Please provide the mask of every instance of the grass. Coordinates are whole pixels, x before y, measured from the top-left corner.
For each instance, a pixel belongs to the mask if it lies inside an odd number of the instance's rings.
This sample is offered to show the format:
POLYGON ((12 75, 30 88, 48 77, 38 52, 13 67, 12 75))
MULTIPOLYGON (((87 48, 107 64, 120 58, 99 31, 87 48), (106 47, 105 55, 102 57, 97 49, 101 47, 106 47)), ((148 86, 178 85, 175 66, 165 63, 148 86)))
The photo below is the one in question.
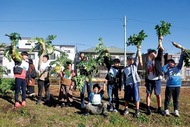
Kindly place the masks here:
MULTIPOLYGON (((67 107, 61 108, 55 104, 57 104, 57 97, 59 89, 60 88, 51 86, 51 92, 54 96, 52 97, 53 103, 49 106, 41 104, 42 105, 36 105, 34 99, 27 98, 27 106, 17 109, 14 108, 13 103, 13 96, 1 96, 0 99, 1 104, 0 105, 0 127, 21 127, 19 126, 28 127, 130 127, 143 126, 141 127, 148 126, 152 127, 169 126, 190 126, 190 98, 189 94, 190 92, 190 88, 182 88, 179 100, 179 105, 180 117, 178 118, 173 116, 167 117, 159 115, 156 113, 152 113, 152 115, 148 116, 145 113, 145 88, 143 87, 140 88, 141 102, 140 106, 141 106, 140 112, 141 112, 139 118, 133 118, 134 109, 134 105, 130 102, 129 110, 130 112, 128 116, 123 116, 122 111, 124 108, 124 101, 120 100, 121 105, 120 106, 120 113, 112 113, 108 112, 108 117, 106 118, 100 115, 94 115, 84 116, 81 114, 79 109, 80 105, 79 92, 77 91, 74 92, 74 101, 75 107, 67 107)), ((156 100, 154 95, 151 97, 153 98, 152 105, 154 107, 156 107, 156 100)), ((174 111, 173 110, 173 105, 171 102, 170 107, 170 112, 174 111)), ((162 96, 164 100, 164 87, 162 90, 162 96)), ((123 95, 123 91, 119 94, 122 99, 123 95)), ((106 101, 108 100, 103 100, 106 101)), ((152 109, 155 110, 157 109, 152 109)))

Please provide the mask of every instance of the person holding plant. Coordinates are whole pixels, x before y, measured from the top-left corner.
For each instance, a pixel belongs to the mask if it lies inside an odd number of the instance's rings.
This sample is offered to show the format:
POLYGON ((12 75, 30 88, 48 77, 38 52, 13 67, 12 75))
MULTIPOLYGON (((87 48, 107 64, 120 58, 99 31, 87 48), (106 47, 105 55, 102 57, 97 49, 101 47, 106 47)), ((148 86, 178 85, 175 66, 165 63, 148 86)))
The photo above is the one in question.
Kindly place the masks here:
POLYGON ((85 107, 86 112, 85 115, 89 115, 89 113, 94 114, 92 115, 97 115, 101 114, 105 117, 107 116, 106 112, 107 108, 107 104, 100 101, 102 100, 101 95, 100 88, 99 84, 94 84, 93 87, 93 92, 91 92, 90 96, 90 100, 89 102, 85 107))
MULTIPOLYGON (((90 75, 90 71, 89 73, 84 66, 80 66, 79 71, 81 76, 82 75, 86 77, 84 83, 84 84, 80 93, 81 105, 81 110, 84 114, 85 112, 85 95, 84 97, 85 92, 85 88, 87 87, 88 97, 88 104, 90 100, 90 96, 92 89, 92 83, 89 79, 88 76, 90 75)), ((80 53, 80 60, 78 64, 79 64, 83 62, 87 62, 87 58, 85 57, 84 53, 80 53)))
POLYGON ((182 51, 178 65, 176 65, 175 61, 172 59, 170 59, 168 60, 166 65, 164 66, 163 66, 162 70, 167 77, 165 93, 165 99, 164 103, 165 115, 168 116, 170 115, 169 108, 168 109, 170 101, 172 95, 173 99, 174 111, 174 113, 175 116, 177 117, 181 116, 179 115, 178 106, 178 100, 180 92, 180 88, 182 83, 181 79, 181 75, 180 72, 183 65, 183 61, 185 58, 185 53, 182 51))
POLYGON ((140 78, 137 71, 138 69, 138 63, 139 63, 138 59, 138 55, 137 54, 139 53, 136 53, 136 55, 135 60, 132 56, 128 56, 127 59, 127 65, 124 69, 122 75, 122 85, 124 89, 125 93, 124 95, 125 103, 124 115, 127 115, 129 113, 129 109, 128 108, 129 102, 131 98, 132 96, 133 98, 133 100, 135 104, 135 109, 136 107, 134 117, 138 117, 140 113, 139 110, 140 101, 139 86, 140 78))
POLYGON ((20 61, 15 60, 17 59, 13 59, 15 63, 15 66, 13 70, 14 71, 15 83, 15 107, 18 108, 22 106, 26 106, 26 88, 27 82, 26 84, 26 79, 27 77, 28 81, 30 85, 32 83, 30 74, 28 70, 29 70, 29 65, 27 61, 28 55, 29 54, 25 51, 23 51, 22 53, 21 51, 21 56, 22 60, 20 61), (18 97, 21 90, 22 92, 22 103, 20 104, 18 97))
POLYGON ((107 58, 108 53, 106 53, 106 55, 104 57, 104 63, 105 63, 108 70, 108 75, 107 73, 106 79, 108 83, 107 90, 108 88, 109 104, 110 105, 109 110, 110 112, 115 111, 113 112, 118 112, 119 107, 119 103, 118 90, 121 90, 121 75, 120 60, 116 58, 116 59, 113 60, 113 67, 110 63, 110 61, 108 57, 107 58), (115 105, 114 107, 113 103, 113 96, 114 94, 115 105))
POLYGON ((147 115, 149 115, 151 114, 151 110, 150 106, 151 102, 151 96, 153 89, 157 99, 157 105, 158 107, 157 112, 162 115, 163 115, 163 113, 161 109, 161 87, 162 71, 162 61, 163 51, 164 49, 161 45, 158 49, 158 55, 156 51, 157 50, 152 49, 148 50, 148 61, 146 63, 146 80, 145 78, 146 86, 146 91, 147 95, 146 97, 147 111, 147 115))
POLYGON ((61 107, 67 106, 71 106, 73 101, 72 92, 73 86, 74 88, 74 82, 70 79, 75 76, 74 70, 72 70, 72 66, 71 62, 66 62, 66 67, 60 74, 61 79, 61 83, 59 95, 59 100, 65 99, 64 100, 64 101, 61 105, 61 107))
POLYGON ((30 96, 34 96, 35 95, 35 91, 34 88, 35 84, 36 72, 35 67, 33 63, 33 60, 31 59, 28 60, 29 66, 29 72, 31 76, 32 83, 30 84, 28 77, 27 80, 27 94, 30 96))
POLYGON ((49 78, 49 72, 51 68, 48 61, 49 60, 49 56, 48 55, 44 55, 42 54, 40 58, 39 71, 38 87, 38 99, 36 103, 37 105, 41 103, 42 97, 43 86, 45 89, 45 95, 46 99, 45 100, 45 104, 49 104, 50 102, 50 94, 49 85, 50 87, 49 78))

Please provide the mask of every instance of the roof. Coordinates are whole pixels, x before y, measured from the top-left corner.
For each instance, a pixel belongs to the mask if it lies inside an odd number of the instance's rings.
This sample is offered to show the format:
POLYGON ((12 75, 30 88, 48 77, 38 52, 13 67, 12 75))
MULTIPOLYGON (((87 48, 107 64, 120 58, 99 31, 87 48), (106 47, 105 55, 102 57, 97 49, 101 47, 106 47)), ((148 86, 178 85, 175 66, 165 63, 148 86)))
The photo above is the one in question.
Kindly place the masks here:
POLYGON ((75 47, 75 45, 53 45, 53 46, 66 47, 75 47))
MULTIPOLYGON (((109 46, 111 47, 108 47, 108 52, 109 50, 110 54, 122 54, 120 55, 124 54, 124 49, 113 46, 109 46)), ((95 53, 95 47, 91 47, 93 48, 89 48, 82 51, 80 52, 87 53, 93 53, 91 54, 95 53)), ((128 51, 126 51, 126 55, 127 54, 131 55, 134 54, 134 52, 128 51)))

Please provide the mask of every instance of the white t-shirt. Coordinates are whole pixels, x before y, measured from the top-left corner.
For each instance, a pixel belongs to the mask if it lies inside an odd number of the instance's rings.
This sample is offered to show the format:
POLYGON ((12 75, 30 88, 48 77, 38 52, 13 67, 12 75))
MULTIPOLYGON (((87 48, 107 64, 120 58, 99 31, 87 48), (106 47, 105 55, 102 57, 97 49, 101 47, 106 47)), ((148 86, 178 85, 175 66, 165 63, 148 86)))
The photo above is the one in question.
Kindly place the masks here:
POLYGON ((45 62, 42 62, 40 67, 40 71, 43 71, 49 66, 49 62, 43 63, 45 62))
POLYGON ((155 68, 154 70, 155 66, 155 61, 148 61, 147 63, 147 67, 148 79, 151 80, 157 80, 162 78, 162 76, 156 76, 155 73, 155 68))
POLYGON ((92 104, 96 105, 101 104, 101 98, 100 94, 94 94, 92 100, 92 104))
POLYGON ((29 68, 29 63, 24 60, 22 60, 20 67, 27 71, 29 68))

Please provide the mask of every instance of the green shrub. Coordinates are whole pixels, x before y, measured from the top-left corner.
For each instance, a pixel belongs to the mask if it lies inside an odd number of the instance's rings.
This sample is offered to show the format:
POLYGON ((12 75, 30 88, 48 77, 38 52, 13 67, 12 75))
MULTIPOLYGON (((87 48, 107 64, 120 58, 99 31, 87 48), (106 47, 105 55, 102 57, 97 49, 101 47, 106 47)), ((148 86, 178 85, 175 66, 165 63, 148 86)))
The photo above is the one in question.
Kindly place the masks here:
POLYGON ((14 89, 14 82, 15 82, 14 78, 0 78, 0 94, 3 95, 7 94, 8 93, 12 93, 12 92, 14 89))

